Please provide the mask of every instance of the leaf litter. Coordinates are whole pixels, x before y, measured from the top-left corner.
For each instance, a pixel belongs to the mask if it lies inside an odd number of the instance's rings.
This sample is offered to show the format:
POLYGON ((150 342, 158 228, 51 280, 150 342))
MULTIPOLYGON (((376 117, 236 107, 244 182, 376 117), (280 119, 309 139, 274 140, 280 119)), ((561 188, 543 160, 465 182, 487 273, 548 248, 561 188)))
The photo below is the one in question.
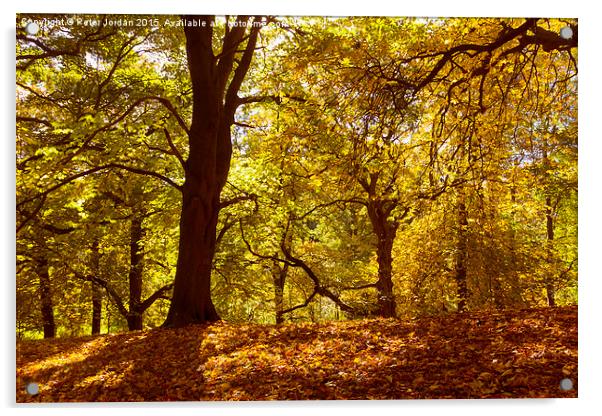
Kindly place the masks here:
POLYGON ((161 401, 318 400, 352 399, 523 398, 577 397, 577 306, 497 312, 477 312, 407 320, 381 319, 275 325, 217 323, 174 329, 161 329, 85 337, 17 342, 17 402, 161 401), (27 385, 35 382, 40 391, 34 395, 28 394, 27 385), (561 380, 571 379, 572 390, 560 389, 561 380))

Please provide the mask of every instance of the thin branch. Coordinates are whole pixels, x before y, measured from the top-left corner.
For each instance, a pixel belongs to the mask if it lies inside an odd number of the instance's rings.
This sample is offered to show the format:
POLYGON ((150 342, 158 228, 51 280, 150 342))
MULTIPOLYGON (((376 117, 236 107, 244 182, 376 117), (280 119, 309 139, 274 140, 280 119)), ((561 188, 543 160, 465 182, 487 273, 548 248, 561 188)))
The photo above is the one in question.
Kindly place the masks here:
POLYGON ((148 99, 152 99, 156 100, 160 103, 173 115, 180 126, 184 131, 188 134, 190 130, 187 124, 179 114, 175 108, 169 100, 163 97, 154 96, 152 97, 148 97, 148 99))
MULTIPOLYGON (((31 213, 27 214, 26 212, 26 218, 17 226, 16 233, 18 234, 24 226, 36 216, 43 207, 45 203, 46 197, 46 195, 42 195, 40 199, 38 204, 31 213)), ((17 210, 19 210, 19 203, 17 206, 17 210)))
POLYGON ((365 201, 358 198, 349 198, 347 199, 339 199, 317 205, 303 214, 299 216, 294 216, 294 220, 302 220, 304 219, 319 209, 325 208, 333 205, 340 204, 354 203, 359 204, 366 206, 369 204, 365 201))
POLYGON ((318 293, 318 288, 314 286, 314 289, 312 293, 309 297, 307 297, 304 303, 285 309, 281 311, 281 314, 289 313, 295 310, 308 306, 309 304, 318 293))
POLYGON ((230 221, 226 220, 223 225, 218 234, 216 238, 216 246, 219 245, 228 230, 232 228, 236 223, 236 221, 230 221))
MULTIPOLYGON (((312 281, 314 284, 314 292, 308 297, 304 303, 283 311, 285 313, 307 306, 317 294, 326 297, 330 299, 339 306, 341 310, 348 312, 352 312, 353 308, 341 301, 340 298, 328 289, 322 286, 319 279, 308 264, 301 259, 294 257, 286 245, 286 238, 282 238, 280 249, 287 259, 283 259, 276 256, 263 255, 253 250, 244 233, 244 229, 241 219, 239 222, 240 225, 241 237, 250 253, 259 258, 276 261, 284 264, 290 266, 301 268, 312 281)), ((285 236, 288 231, 290 225, 289 221, 285 230, 285 236)))
POLYGON ((50 121, 33 117, 17 116, 16 117, 16 121, 19 122, 21 121, 26 122, 30 122, 42 124, 48 127, 53 127, 52 123, 50 121))
POLYGON ((185 162, 181 154, 176 147, 169 133, 169 131, 165 128, 163 128, 164 133, 167 141, 171 150, 178 160, 183 168, 185 168, 185 162))
POLYGON ((367 284, 366 284, 358 286, 337 286, 337 289, 340 290, 360 290, 377 287, 377 283, 369 283, 367 284))
POLYGON ((98 166, 78 173, 68 177, 56 184, 32 197, 27 198, 17 203, 17 207, 23 206, 25 204, 46 196, 60 188, 78 179, 100 171, 114 168, 116 169, 120 169, 147 176, 151 176, 157 178, 178 190, 181 191, 182 186, 176 183, 172 180, 158 173, 135 167, 123 165, 118 163, 109 163, 109 164, 98 166))
POLYGON ((254 126, 240 122, 234 122, 233 125, 244 128, 249 128, 253 129, 257 127, 255 126, 254 126))
POLYGON ((103 81, 99 83, 98 88, 96 100, 95 109, 99 108, 102 95, 102 91, 109 82, 113 76, 117 69, 120 63, 133 49, 133 47, 126 51, 127 46, 129 46, 135 40, 137 36, 135 35, 129 38, 120 48, 111 68, 103 81))
POLYGON ((171 179, 154 171, 150 171, 140 168, 124 165, 117 163, 109 163, 111 164, 104 165, 103 168, 106 169, 114 168, 121 169, 134 173, 142 175, 154 177, 162 181, 176 189, 181 192, 182 186, 178 184, 171 179))
POLYGON ((248 241, 245 236, 244 229, 242 224, 242 220, 239 220, 240 231, 241 233, 241 237, 246 246, 250 253, 256 257, 266 260, 270 260, 280 262, 286 264, 290 266, 295 266, 295 264, 285 259, 280 258, 276 256, 267 255, 263 255, 257 252, 253 249, 248 241))
MULTIPOLYGON (((286 258, 294 266, 303 269, 313 282, 319 295, 327 297, 337 304, 343 311, 352 312, 353 308, 341 301, 339 297, 326 288, 322 286, 319 279, 309 265, 301 259, 294 256, 283 241, 280 247, 286 258)), ((288 222, 285 230, 285 234, 287 233, 291 222, 288 222)))

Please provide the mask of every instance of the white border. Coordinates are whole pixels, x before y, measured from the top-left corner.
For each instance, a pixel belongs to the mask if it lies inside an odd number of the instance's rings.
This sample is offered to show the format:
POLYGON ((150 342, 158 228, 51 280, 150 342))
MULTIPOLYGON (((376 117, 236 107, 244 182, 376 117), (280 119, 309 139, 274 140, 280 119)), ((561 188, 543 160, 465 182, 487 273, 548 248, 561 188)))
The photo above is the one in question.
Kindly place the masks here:
POLYGON ((595 307, 596 302, 600 302, 602 273, 598 262, 601 231, 599 215, 602 204, 599 194, 601 173, 600 150, 600 101, 602 97, 600 86, 601 15, 594 8, 595 1, 549 1, 505 0, 497 2, 475 1, 387 1, 383 0, 349 1, 310 0, 216 1, 153 0, 137 1, 109 0, 103 1, 33 0, 16 2, 10 0, 2 5, 3 62, 0 66, 2 73, 2 107, 0 111, 4 135, 0 139, 4 148, 0 192, 3 198, 2 233, 0 252, 5 271, 2 275, 4 303, 2 325, 3 342, 2 383, 2 403, 10 413, 17 411, 28 413, 37 410, 47 414, 80 414, 83 406, 86 413, 106 415, 106 407, 150 415, 207 413, 214 415, 241 413, 263 415, 282 414, 301 415, 340 412, 362 415, 373 409, 389 414, 419 414, 500 415, 531 413, 550 415, 592 414, 602 395, 600 377, 600 309, 595 307), (14 17, 16 12, 135 13, 175 14, 179 13, 218 14, 329 15, 455 16, 578 17, 579 21, 579 230, 579 317, 579 399, 555 400, 458 401, 336 402, 300 402, 191 405, 186 403, 170 404, 58 405, 51 407, 14 408, 14 315, 14 93, 14 17))

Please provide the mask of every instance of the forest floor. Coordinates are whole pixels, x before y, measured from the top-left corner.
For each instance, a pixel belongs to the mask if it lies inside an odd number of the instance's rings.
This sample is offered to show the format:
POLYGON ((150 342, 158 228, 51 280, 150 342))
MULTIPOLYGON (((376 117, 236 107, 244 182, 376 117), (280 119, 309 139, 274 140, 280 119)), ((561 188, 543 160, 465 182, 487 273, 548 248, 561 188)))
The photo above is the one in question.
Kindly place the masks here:
POLYGON ((479 312, 409 320, 377 319, 339 322, 274 325, 241 325, 222 322, 176 329, 161 329, 67 339, 21 341, 17 343, 16 402, 259 400, 489 398, 548 397, 577 397, 577 306, 488 313, 479 312), (565 377, 573 381, 572 389, 565 391, 559 387, 565 377), (40 393, 31 395, 26 392, 28 383, 36 383, 40 393))

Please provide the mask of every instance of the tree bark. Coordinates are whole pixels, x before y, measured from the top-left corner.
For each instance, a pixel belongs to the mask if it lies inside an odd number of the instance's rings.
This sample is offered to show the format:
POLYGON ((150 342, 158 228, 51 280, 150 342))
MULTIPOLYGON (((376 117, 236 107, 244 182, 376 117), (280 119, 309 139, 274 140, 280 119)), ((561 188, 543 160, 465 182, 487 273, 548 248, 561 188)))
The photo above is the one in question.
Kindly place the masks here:
MULTIPOLYGON (((102 313, 102 291, 100 286, 93 282, 91 282, 92 300, 92 326, 91 331, 92 335, 100 334, 102 313)), ((98 240, 95 240, 92 245, 92 259, 91 257, 93 271, 99 278, 100 268, 100 256, 98 240)))
POLYGON ((239 16, 233 28, 226 26, 221 52, 216 57, 213 52, 213 16, 185 16, 184 20, 191 23, 184 28, 188 65, 192 84, 193 98, 192 121, 188 132, 189 144, 189 155, 184 165, 185 182, 182 188, 182 210, 180 220, 180 234, 178 258, 171 305, 164 326, 183 326, 189 324, 216 321, 219 317, 211 299, 211 272, 216 243, 216 231, 220 206, 220 196, 227 179, 232 151, 230 127, 234 122, 234 114, 239 103, 237 94, 248 69, 255 49, 259 27, 252 27, 245 38, 246 27, 243 23, 250 19, 239 16), (246 47, 241 45, 246 38, 246 47), (240 56, 239 49, 245 50, 240 56), (234 69, 234 61, 239 62, 234 69), (234 60, 238 53, 240 59, 234 60))
POLYGON ((54 338, 56 335, 56 327, 54 317, 54 312, 50 278, 48 266, 48 261, 45 256, 42 258, 38 259, 39 292, 40 298, 42 322, 44 338, 54 338))
MULTIPOLYGON (((548 257, 551 261, 552 255, 551 251, 554 238, 554 221, 553 214, 554 216, 554 211, 552 207, 552 201, 550 196, 546 196, 546 209, 545 213, 546 217, 546 233, 548 253, 548 257)), ((552 307, 556 306, 555 297, 555 286, 551 276, 547 273, 545 280, 546 290, 546 294, 548 306, 552 307)))
POLYGON ((128 278, 129 282, 129 309, 127 317, 128 327, 129 330, 141 330, 143 326, 141 303, 143 275, 143 259, 144 257, 142 244, 142 240, 144 236, 144 231, 142 226, 143 216, 139 213, 135 212, 131 220, 130 229, 130 269, 128 278))
MULTIPOLYGON (((93 303, 93 321, 92 326, 93 334, 99 333, 101 321, 102 295, 101 287, 105 289, 109 298, 117 308, 119 312, 127 321, 129 330, 143 330, 143 314, 158 299, 165 297, 165 293, 173 288, 172 282, 159 288, 143 301, 142 298, 144 257, 143 248, 143 241, 145 234, 143 226, 143 221, 146 215, 143 210, 135 210, 130 221, 130 269, 128 274, 129 292, 129 305, 124 300, 116 289, 107 281, 102 278, 99 265, 100 255, 97 242, 93 242, 91 263, 94 273, 85 276, 79 275, 82 280, 90 281, 93 285, 92 289, 93 303)), ((110 332, 110 321, 109 311, 107 307, 107 332, 110 332)))
MULTIPOLYGON (((553 262, 553 255, 552 251, 554 238, 554 209, 552 205, 552 200, 549 189, 546 189, 545 209, 546 225, 546 246, 548 261, 553 262)), ((545 288, 548 306, 552 307, 556 306, 555 297, 555 287, 552 275, 549 270, 544 277, 545 288)), ((542 163, 544 172, 548 175, 547 173, 550 169, 550 162, 548 156, 548 143, 544 140, 543 147, 542 163)))
POLYGON ((458 312, 465 312, 468 298, 467 275, 467 238, 468 216, 465 200, 464 190, 460 187, 458 191, 458 223, 455 272, 455 279, 457 286, 458 312))
POLYGON ((276 324, 280 324, 284 323, 284 316, 283 312, 284 308, 284 288, 288 271, 289 264, 280 265, 278 261, 273 260, 272 275, 274 286, 274 295, 275 317, 276 324))
POLYGON ((392 317, 396 316, 396 304, 393 293, 392 268, 393 259, 392 256, 392 249, 399 223, 388 218, 392 208, 386 208, 383 202, 370 198, 368 205, 368 213, 373 230, 377 238, 376 246, 378 266, 378 279, 376 285, 378 292, 378 315, 382 317, 392 317))
POLYGON ((92 283, 92 326, 91 331, 92 335, 100 334, 101 330, 102 310, 102 292, 100 288, 96 284, 92 283))

